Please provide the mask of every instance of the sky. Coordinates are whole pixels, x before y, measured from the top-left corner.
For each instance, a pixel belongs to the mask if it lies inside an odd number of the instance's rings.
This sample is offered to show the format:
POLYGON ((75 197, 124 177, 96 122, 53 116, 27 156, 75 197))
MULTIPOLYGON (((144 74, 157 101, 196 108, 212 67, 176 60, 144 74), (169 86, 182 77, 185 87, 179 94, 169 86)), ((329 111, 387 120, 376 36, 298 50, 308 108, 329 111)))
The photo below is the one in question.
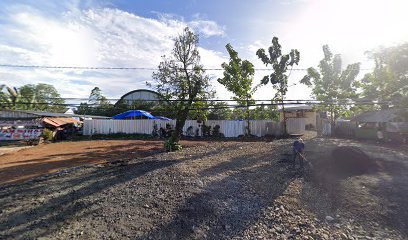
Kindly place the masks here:
MULTIPOLYGON (((2 0, 0 4, 0 64, 96 67, 133 67, 156 68, 163 55, 170 55, 174 38, 187 26, 200 36, 199 49, 203 66, 210 68, 220 68, 221 63, 229 61, 225 47, 228 42, 237 50, 241 58, 250 60, 257 68, 266 68, 255 54, 257 49, 270 47, 273 36, 278 37, 285 53, 295 48, 300 51, 300 62, 298 68, 316 67, 323 56, 322 46, 328 43, 333 53, 341 54, 345 68, 348 63, 360 62, 362 69, 360 77, 369 71, 372 65, 365 53, 381 46, 392 46, 408 41, 408 28, 404 26, 408 21, 408 0, 266 0, 202 0, 151 0, 147 1, 109 0, 96 1, 88 0, 61 0, 57 1, 39 0, 2 0)), ((99 70, 16 68, 0 67, 0 83, 18 87, 30 83, 46 83, 54 85, 63 97, 87 98, 92 88, 99 87, 107 98, 119 98, 129 91, 142 88, 147 88, 146 83, 152 81, 152 70, 99 70)), ((305 75, 305 71, 292 71, 289 80, 289 89, 286 99, 312 99, 310 89, 297 83, 305 75)), ((219 100, 232 96, 215 80, 222 75, 222 71, 208 71, 219 100)), ((274 91, 270 85, 260 88, 255 95, 255 99, 271 99, 274 95, 274 91)), ((258 84, 266 72, 257 70, 253 84, 258 84)))

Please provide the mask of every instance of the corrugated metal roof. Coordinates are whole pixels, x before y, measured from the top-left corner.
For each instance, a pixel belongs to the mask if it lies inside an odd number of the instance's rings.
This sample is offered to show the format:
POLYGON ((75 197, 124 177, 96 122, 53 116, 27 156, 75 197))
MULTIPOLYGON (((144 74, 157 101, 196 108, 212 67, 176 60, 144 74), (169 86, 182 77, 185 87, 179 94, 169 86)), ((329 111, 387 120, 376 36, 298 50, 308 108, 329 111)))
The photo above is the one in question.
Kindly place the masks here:
POLYGON ((394 120, 394 119, 398 117, 398 114, 402 111, 399 109, 384 109, 386 110, 382 110, 370 112, 366 112, 359 115, 353 118, 352 121, 361 122, 390 122, 394 120))
POLYGON ((43 119, 43 122, 53 126, 57 127, 72 123, 79 123, 79 121, 72 118, 68 118, 62 117, 64 118, 49 117, 47 117, 43 119))
MULTIPOLYGON (((314 109, 311 106, 307 105, 301 105, 299 106, 285 106, 285 112, 290 112, 302 110, 306 110, 309 111, 314 109)), ((283 110, 281 109, 277 110, 280 112, 283 110)))

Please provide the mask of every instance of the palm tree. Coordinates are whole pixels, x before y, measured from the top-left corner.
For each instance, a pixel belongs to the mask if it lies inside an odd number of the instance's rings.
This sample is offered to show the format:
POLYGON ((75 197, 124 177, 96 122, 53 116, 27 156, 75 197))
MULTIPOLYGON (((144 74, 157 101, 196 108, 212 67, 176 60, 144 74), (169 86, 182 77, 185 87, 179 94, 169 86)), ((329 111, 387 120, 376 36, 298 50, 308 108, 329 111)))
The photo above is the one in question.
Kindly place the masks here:
POLYGON ((17 104, 20 100, 20 94, 17 88, 15 87, 12 88, 4 84, 0 85, 0 102, 3 108, 15 109, 17 104), (6 92, 3 91, 4 88, 8 91, 6 92))

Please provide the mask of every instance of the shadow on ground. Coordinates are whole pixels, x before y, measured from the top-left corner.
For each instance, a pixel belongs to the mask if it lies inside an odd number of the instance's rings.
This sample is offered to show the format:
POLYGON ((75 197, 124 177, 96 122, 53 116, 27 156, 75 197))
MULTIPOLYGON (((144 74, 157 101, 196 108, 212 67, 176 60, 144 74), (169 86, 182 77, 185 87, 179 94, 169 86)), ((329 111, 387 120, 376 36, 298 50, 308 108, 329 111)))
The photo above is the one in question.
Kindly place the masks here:
POLYGON ((368 231, 375 231, 386 228, 396 230, 406 237, 408 236, 408 190, 408 157, 404 153, 378 146, 374 144, 349 141, 327 140, 329 143, 323 144, 313 141, 308 145, 315 150, 308 155, 308 159, 313 163, 314 167, 312 181, 305 184, 302 193, 304 201, 323 221, 326 216, 335 216, 339 214, 343 218, 348 220, 352 219, 359 223, 368 231), (348 173, 336 171, 332 164, 333 160, 331 154, 332 150, 338 145, 358 147, 370 156, 370 161, 372 161, 372 167, 367 172, 363 173, 352 172, 348 173))
POLYGON ((269 153, 267 154, 263 153, 254 155, 243 155, 229 159, 218 164, 199 173, 199 179, 203 179, 204 186, 201 192, 196 194, 189 198, 180 206, 172 219, 166 223, 139 237, 136 239, 201 239, 205 238, 214 239, 229 239, 239 236, 246 229, 257 222, 263 210, 272 204, 277 197, 283 194, 290 182, 294 179, 295 173, 288 168, 287 164, 279 161, 278 157, 274 157, 269 153))
POLYGON ((65 178, 59 178, 53 181, 59 181, 59 184, 50 184, 51 179, 44 182, 37 182, 27 183, 21 186, 11 186, 1 190, 1 196, 0 205, 4 207, 0 214, 1 218, 0 223, 0 238, 4 239, 8 238, 12 239, 17 238, 34 238, 47 235, 56 231, 72 218, 78 218, 84 212, 98 202, 84 201, 84 199, 92 195, 133 179, 141 176, 149 172, 162 168, 169 167, 178 161, 147 161, 149 162, 135 163, 122 167, 118 167, 92 168, 81 177, 64 182, 65 178), (21 203, 25 199, 38 198, 38 203, 34 206, 14 206, 10 198, 17 200, 21 203), (40 195, 49 193, 48 194, 54 193, 55 195, 43 201, 40 195), (62 186, 54 189, 57 185, 62 186), (8 211, 4 211, 7 207, 8 211))

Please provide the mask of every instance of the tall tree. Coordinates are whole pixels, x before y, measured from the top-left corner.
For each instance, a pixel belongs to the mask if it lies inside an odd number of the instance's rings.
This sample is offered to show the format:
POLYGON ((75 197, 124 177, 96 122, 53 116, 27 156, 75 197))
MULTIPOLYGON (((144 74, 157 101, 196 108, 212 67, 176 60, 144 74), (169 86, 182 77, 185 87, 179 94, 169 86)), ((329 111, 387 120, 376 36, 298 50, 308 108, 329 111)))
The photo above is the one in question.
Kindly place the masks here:
POLYGON ((17 104, 20 99, 20 93, 17 87, 10 87, 4 84, 1 85, 0 86, 0 100, 2 108, 7 109, 15 109, 17 108, 17 104), (6 91, 3 90, 5 89, 6 91))
POLYGON ((66 107, 63 105, 65 101, 61 97, 60 95, 53 85, 41 83, 35 85, 31 84, 24 85, 18 89, 21 96, 21 102, 26 103, 21 105, 20 109, 26 109, 46 111, 51 111, 60 112, 65 111, 66 107))
POLYGON ((101 89, 98 87, 94 87, 91 91, 90 96, 89 94, 88 102, 82 102, 76 111, 77 114, 97 115, 102 116, 112 116, 117 114, 124 111, 122 111, 123 104, 121 103, 116 106, 116 107, 112 104, 110 102, 103 94, 101 89))
POLYGON ((169 150, 174 150, 180 145, 178 145, 184 125, 190 110, 194 103, 199 99, 207 99, 211 94, 208 75, 205 74, 203 67, 200 62, 200 57, 198 49, 198 36, 193 33, 189 28, 185 28, 183 32, 175 39, 174 47, 172 51, 172 57, 163 56, 162 61, 158 67, 158 71, 153 73, 153 77, 154 83, 148 83, 148 86, 153 87, 160 95, 163 100, 178 100, 168 103, 172 104, 177 114, 175 130, 169 140, 169 150))
POLYGON ((408 43, 386 48, 381 48, 368 52, 370 58, 376 63, 373 71, 365 75, 361 82, 362 82, 361 86, 363 91, 362 95, 364 99, 380 102, 379 106, 384 109, 393 106, 405 106, 408 99, 408 43))
POLYGON ((65 109, 64 105, 63 105, 65 101, 63 100, 58 92, 52 85, 39 83, 35 85, 31 84, 24 85, 19 88, 13 88, 3 85, 0 86, 0 97, 2 104, 5 108, 14 109, 31 110, 54 111, 64 111, 65 109), (2 89, 6 88, 7 92, 2 89))
POLYGON ((249 105, 254 104, 253 95, 258 87, 252 87, 252 84, 255 72, 253 64, 247 60, 241 60, 236 52, 230 44, 227 44, 226 47, 230 57, 229 63, 225 63, 225 62, 221 65, 224 70, 223 74, 223 78, 219 78, 218 82, 226 87, 228 91, 232 92, 234 95, 232 99, 236 100, 239 105, 246 105, 246 110, 247 128, 246 135, 250 135, 250 110, 249 105))
POLYGON ((262 61, 266 66, 271 65, 273 72, 272 74, 264 76, 260 83, 265 85, 270 82, 277 91, 275 98, 281 102, 283 114, 284 122, 284 135, 287 135, 287 131, 286 122, 284 100, 286 94, 288 90, 288 76, 287 72, 289 67, 293 67, 293 65, 298 65, 300 58, 300 54, 297 49, 293 49, 287 54, 282 54, 281 46, 277 37, 273 37, 272 41, 272 45, 268 49, 268 51, 262 48, 257 50, 256 54, 262 61))
POLYGON ((353 99, 357 99, 357 89, 358 83, 356 82, 356 78, 359 72, 360 64, 356 63, 348 65, 345 70, 342 70, 342 60, 340 54, 333 55, 328 45, 324 45, 323 48, 324 57, 320 62, 318 66, 319 70, 312 68, 308 68, 307 73, 300 82, 312 88, 312 93, 316 99, 324 103, 324 105, 319 106, 320 110, 328 112, 332 123, 333 124, 336 118, 346 115, 348 110, 347 101, 353 99))
POLYGON ((110 103, 104 95, 103 97, 102 90, 98 87, 94 87, 91 91, 90 95, 88 99, 88 103, 91 105, 99 105, 108 104, 110 103))

